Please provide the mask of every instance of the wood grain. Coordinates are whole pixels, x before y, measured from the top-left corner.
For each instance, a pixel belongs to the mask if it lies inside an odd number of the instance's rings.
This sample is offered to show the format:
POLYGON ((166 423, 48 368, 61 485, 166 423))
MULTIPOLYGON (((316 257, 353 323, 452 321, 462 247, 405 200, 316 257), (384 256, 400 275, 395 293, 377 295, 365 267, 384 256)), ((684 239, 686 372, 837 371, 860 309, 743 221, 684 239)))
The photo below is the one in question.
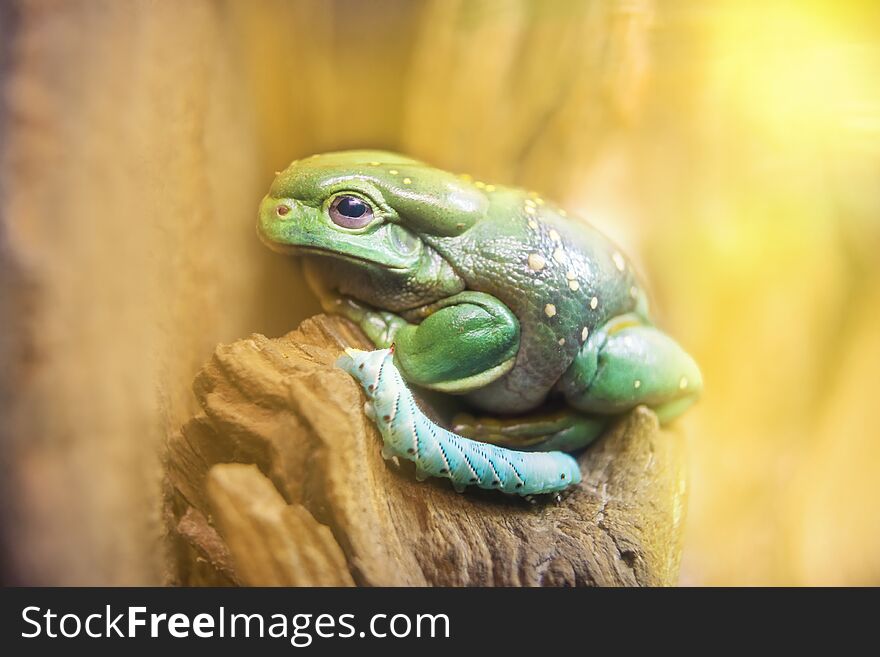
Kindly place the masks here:
POLYGON ((579 456, 586 480, 562 501, 531 503, 494 492, 455 493, 446 481, 416 482, 409 463, 395 465, 380 458, 380 436, 362 411, 363 399, 355 381, 332 364, 344 346, 369 347, 363 335, 346 320, 321 315, 305 321, 298 329, 274 341, 258 334, 218 348, 193 385, 203 410, 169 440, 166 458, 166 511, 169 543, 177 584, 427 586, 670 585, 677 580, 686 494, 683 442, 678 433, 659 430, 654 414, 641 408, 621 419, 599 442, 579 456))

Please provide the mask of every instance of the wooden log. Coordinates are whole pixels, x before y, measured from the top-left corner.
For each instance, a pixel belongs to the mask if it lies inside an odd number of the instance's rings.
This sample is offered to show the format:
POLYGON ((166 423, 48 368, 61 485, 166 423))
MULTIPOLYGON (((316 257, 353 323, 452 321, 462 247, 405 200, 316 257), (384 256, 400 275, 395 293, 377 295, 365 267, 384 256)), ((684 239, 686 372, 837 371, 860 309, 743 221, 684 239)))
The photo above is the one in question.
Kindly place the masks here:
POLYGON ((171 559, 177 584, 305 585, 494 585, 515 586, 590 585, 674 585, 678 572, 686 494, 683 439, 676 431, 659 430, 655 415, 641 407, 623 418, 579 458, 585 481, 560 502, 535 503, 489 491, 454 492, 446 480, 415 481, 410 463, 395 464, 381 459, 379 434, 362 412, 363 396, 353 379, 332 365, 344 346, 370 348, 360 331, 344 319, 321 315, 305 321, 298 329, 276 340, 257 335, 220 347, 195 380, 194 389, 203 410, 170 439, 166 455, 166 516, 171 559))

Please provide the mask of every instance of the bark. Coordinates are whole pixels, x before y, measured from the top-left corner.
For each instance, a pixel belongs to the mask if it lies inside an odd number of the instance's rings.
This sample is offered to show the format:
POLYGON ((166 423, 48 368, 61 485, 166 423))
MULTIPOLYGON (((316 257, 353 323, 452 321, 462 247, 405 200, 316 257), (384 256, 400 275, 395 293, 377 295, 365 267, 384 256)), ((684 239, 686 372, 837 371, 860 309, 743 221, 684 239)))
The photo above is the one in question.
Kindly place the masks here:
POLYGON ((509 586, 598 585, 669 585, 677 580, 686 492, 682 437, 659 428, 654 414, 641 407, 623 418, 580 458, 585 481, 561 501, 527 501, 487 490, 455 494, 446 480, 415 481, 410 463, 385 462, 380 456, 380 436, 362 411, 363 397, 353 379, 332 365, 343 346, 370 347, 361 332, 346 320, 321 315, 305 321, 298 329, 277 340, 258 335, 220 347, 195 380, 194 390, 203 410, 169 440, 166 457, 166 514, 170 554, 178 584, 304 585, 498 585, 509 586))

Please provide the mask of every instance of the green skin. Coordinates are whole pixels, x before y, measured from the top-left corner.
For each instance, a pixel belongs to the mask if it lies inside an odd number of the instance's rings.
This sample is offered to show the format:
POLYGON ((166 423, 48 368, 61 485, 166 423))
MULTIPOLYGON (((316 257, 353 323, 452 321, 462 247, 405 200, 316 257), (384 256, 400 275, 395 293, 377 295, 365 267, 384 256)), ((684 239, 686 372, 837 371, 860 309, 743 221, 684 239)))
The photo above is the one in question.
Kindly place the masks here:
POLYGON ((395 344, 395 362, 408 383, 465 397, 468 406, 486 416, 458 415, 453 430, 470 437, 522 449, 578 449, 593 440, 613 417, 641 403, 651 407, 663 423, 682 413, 698 397, 703 383, 696 363, 673 340, 651 325, 645 295, 631 267, 617 248, 589 224, 523 190, 475 182, 399 155, 380 151, 348 151, 314 156, 294 163, 278 175, 260 206, 258 230, 264 242, 277 251, 299 255, 304 259, 306 276, 326 311, 341 314, 356 322, 379 349, 395 344), (372 222, 360 228, 343 228, 331 219, 331 206, 339 196, 356 197, 372 207, 372 222))

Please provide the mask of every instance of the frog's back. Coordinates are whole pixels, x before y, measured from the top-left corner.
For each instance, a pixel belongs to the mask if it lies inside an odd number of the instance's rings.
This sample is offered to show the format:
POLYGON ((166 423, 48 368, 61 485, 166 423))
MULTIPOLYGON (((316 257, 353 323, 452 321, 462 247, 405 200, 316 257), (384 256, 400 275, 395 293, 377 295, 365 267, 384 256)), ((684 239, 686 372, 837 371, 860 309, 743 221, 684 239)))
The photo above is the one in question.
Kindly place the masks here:
POLYGON ((491 294, 506 304, 520 320, 521 342, 513 370, 495 382, 468 395, 475 405, 497 412, 524 412, 541 404, 558 379, 567 369, 590 334, 613 317, 642 308, 643 294, 631 267, 617 247, 583 219, 568 216, 565 211, 519 189, 489 187, 490 205, 488 215, 459 237, 437 239, 434 245, 455 267, 470 289, 491 294))

